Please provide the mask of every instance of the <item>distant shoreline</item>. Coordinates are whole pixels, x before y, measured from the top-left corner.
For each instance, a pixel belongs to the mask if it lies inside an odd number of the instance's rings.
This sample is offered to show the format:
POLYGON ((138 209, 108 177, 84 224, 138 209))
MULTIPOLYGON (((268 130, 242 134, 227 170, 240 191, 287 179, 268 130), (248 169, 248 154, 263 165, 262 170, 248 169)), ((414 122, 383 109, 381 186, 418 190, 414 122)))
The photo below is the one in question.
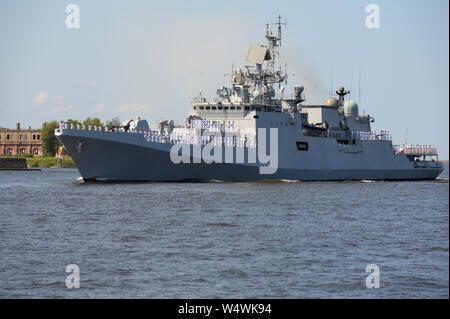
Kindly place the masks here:
POLYGON ((58 161, 57 157, 35 156, 22 156, 2 156, 2 158, 17 159, 17 160, 21 159, 25 159, 26 163, 24 162, 23 168, 29 168, 27 169, 34 168, 77 168, 71 157, 67 156, 62 161, 58 161))

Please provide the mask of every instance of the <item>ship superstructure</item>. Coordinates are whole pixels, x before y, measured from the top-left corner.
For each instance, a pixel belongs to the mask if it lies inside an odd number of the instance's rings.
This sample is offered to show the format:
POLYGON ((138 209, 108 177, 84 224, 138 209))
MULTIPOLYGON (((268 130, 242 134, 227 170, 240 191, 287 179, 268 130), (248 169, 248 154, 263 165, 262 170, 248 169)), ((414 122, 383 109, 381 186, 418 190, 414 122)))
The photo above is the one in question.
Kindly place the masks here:
POLYGON ((375 119, 369 115, 359 115, 358 104, 345 98, 350 93, 342 87, 335 91, 337 98, 331 97, 322 105, 306 105, 302 85, 294 85, 291 93, 286 92, 284 86, 288 79, 287 73, 277 66, 278 51, 282 38, 282 22, 279 16, 275 35, 267 24, 265 37, 268 45, 251 45, 245 60, 253 65, 245 65, 233 70, 230 86, 218 88, 216 98, 208 100, 201 94, 192 100, 192 108, 184 123, 178 124, 170 120, 160 121, 156 129, 151 130, 146 120, 138 118, 124 122, 121 126, 116 128, 70 127, 64 124, 55 133, 75 162, 84 180, 99 179, 156 181, 209 180, 238 181, 267 180, 353 180, 434 179, 443 171, 443 165, 438 160, 436 150, 427 145, 415 146, 394 146, 388 131, 373 132, 370 125, 375 119), (273 156, 269 161, 266 157, 266 152, 273 156), (271 170, 261 170, 268 165, 271 170))

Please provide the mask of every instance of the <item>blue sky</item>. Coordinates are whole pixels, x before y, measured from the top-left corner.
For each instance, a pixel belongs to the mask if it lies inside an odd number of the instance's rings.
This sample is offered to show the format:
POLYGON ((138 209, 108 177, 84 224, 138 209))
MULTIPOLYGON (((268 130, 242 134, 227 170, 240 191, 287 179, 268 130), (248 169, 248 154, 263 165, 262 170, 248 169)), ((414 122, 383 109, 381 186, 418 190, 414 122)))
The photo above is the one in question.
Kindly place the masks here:
POLYGON ((408 143, 437 145, 442 159, 448 159, 449 77, 449 9, 447 0, 333 1, 320 0, 312 1, 108 1, 101 0, 43 1, 6 0, 0 2, 0 127, 14 127, 17 121, 24 127, 41 127, 43 121, 99 117, 105 121, 117 116, 122 120, 140 115, 152 122, 168 117, 181 121, 190 109, 189 100, 201 90, 208 96, 214 95, 216 88, 227 84, 232 63, 236 66, 243 65, 249 45, 264 41, 265 25, 281 13, 288 23, 283 39, 282 60, 288 67, 290 85, 303 84, 308 103, 321 103, 327 96, 330 89, 332 68, 334 86, 343 85, 352 90, 352 100, 361 101, 360 108, 375 118, 374 129, 391 131, 395 143, 403 143, 408 128, 408 143), (380 29, 369 29, 365 27, 366 5, 374 3, 380 7, 380 29), (73 2, 80 6, 80 29, 67 29, 65 6, 73 2), (361 99, 358 93, 358 69, 361 65, 361 99))

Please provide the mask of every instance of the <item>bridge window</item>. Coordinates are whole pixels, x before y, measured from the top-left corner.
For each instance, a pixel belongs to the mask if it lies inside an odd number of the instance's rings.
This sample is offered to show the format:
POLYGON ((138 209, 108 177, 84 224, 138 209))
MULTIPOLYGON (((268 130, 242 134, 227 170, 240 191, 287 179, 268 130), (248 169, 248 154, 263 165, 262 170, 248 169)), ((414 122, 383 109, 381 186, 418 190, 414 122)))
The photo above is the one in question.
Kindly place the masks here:
POLYGON ((297 150, 302 151, 308 151, 309 147, 308 148, 308 143, 306 142, 298 142, 300 141, 296 142, 297 148, 297 150))

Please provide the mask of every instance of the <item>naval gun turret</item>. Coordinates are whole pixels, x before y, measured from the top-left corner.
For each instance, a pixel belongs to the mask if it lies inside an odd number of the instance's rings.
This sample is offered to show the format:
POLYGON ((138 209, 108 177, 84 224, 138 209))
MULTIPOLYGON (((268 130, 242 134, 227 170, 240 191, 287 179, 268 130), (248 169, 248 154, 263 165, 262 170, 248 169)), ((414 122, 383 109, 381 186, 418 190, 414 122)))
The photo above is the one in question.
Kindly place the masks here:
POLYGON ((133 130, 140 131, 145 131, 149 130, 149 126, 147 120, 143 119, 142 120, 139 116, 134 119, 127 120, 121 123, 120 127, 126 131, 130 131, 128 130, 135 131, 133 130))

